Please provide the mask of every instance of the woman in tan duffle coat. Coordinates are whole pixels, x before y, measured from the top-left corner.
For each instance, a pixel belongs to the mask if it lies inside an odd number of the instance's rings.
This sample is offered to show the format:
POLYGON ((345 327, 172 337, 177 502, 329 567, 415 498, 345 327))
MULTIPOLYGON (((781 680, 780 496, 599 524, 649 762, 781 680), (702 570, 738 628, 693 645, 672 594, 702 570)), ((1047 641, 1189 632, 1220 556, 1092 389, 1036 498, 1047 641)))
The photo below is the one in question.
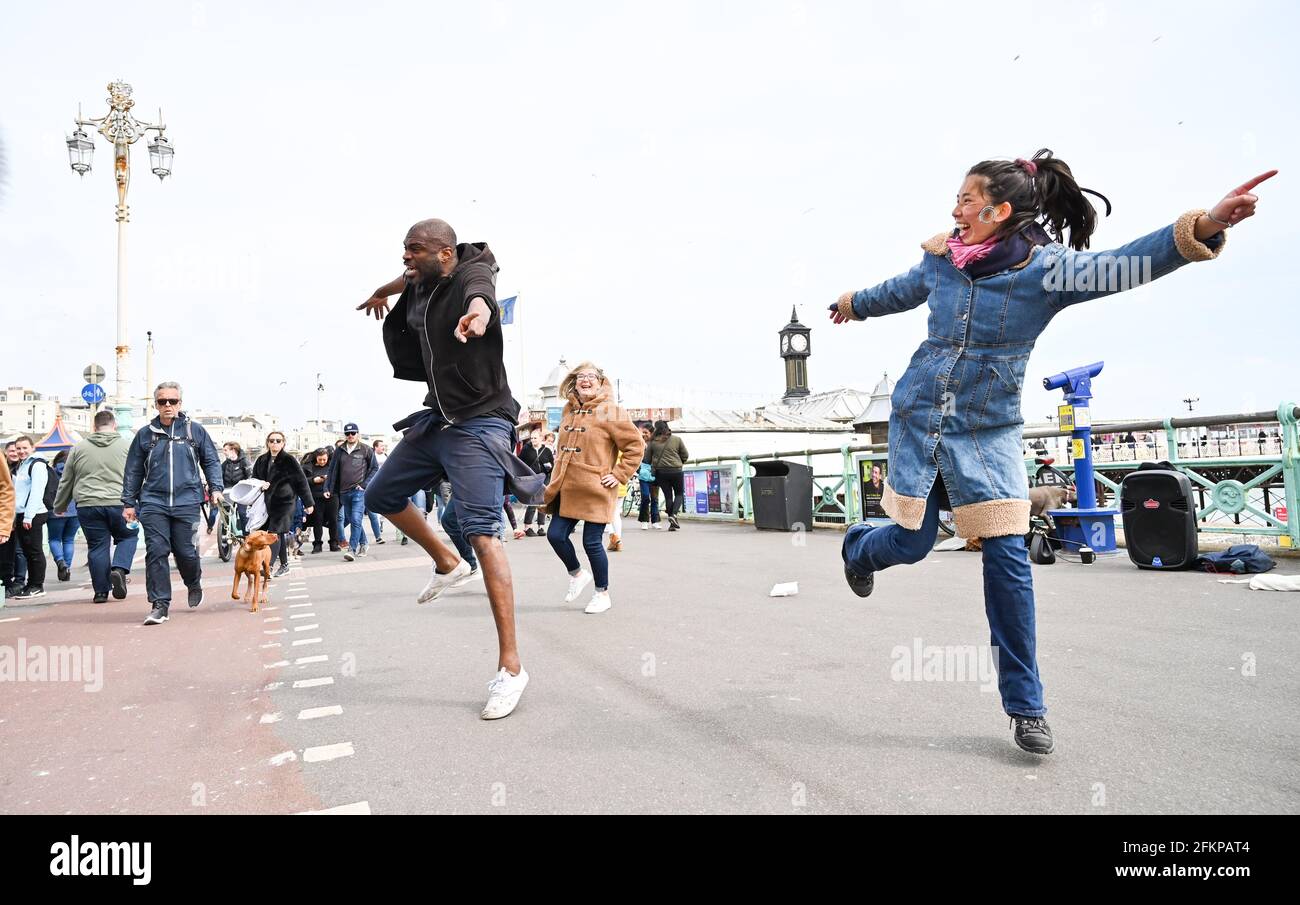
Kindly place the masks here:
POLYGON ((625 411, 613 401, 610 383, 601 370, 591 362, 582 362, 567 375, 560 387, 561 395, 567 400, 560 425, 553 476, 545 491, 546 510, 553 516, 546 536, 571 577, 565 601, 572 603, 594 576, 595 593, 584 611, 590 615, 610 609, 608 560, 602 545, 603 531, 611 516, 619 484, 627 483, 636 472, 642 458, 644 446, 639 430, 625 411), (578 521, 584 521, 583 544, 592 570, 582 570, 570 537, 578 521))

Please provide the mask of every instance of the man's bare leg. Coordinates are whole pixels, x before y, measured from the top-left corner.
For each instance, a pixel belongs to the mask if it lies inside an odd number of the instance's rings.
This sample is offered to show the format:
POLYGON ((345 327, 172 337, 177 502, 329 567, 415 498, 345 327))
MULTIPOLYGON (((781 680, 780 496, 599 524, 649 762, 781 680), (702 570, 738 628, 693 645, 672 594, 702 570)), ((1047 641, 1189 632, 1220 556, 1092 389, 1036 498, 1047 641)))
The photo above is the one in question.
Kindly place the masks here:
POLYGON ((503 668, 516 676, 521 671, 515 629, 513 584, 508 559, 501 542, 496 536, 478 535, 468 538, 480 562, 499 640, 499 658, 498 669, 503 668))
POLYGON ((461 559, 457 552, 440 541, 436 533, 423 514, 410 502, 402 512, 383 515, 393 524, 426 551, 434 561, 439 572, 444 574, 454 569, 461 559))

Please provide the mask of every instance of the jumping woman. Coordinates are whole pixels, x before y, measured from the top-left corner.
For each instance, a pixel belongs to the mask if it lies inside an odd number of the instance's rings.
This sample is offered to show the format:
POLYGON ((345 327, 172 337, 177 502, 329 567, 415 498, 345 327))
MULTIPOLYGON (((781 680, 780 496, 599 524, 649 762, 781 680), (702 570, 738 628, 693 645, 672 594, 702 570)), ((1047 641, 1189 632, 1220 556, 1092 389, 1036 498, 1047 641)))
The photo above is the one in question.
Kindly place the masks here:
POLYGON ((889 466, 882 506, 896 524, 876 527, 856 524, 847 532, 842 551, 846 581, 860 598, 872 593, 875 571, 925 558, 935 542, 940 509, 952 510, 960 536, 982 539, 985 607, 995 648, 1002 705, 1014 725, 1015 744, 1033 754, 1049 754, 1054 746, 1036 659, 1035 606, 1031 570, 1023 538, 1029 529, 1029 505, 1021 444, 1021 394, 1028 357, 1048 322, 1067 307, 1167 275, 1187 263, 1217 258, 1225 243, 1225 230, 1254 215, 1257 197, 1250 191, 1277 171, 1266 172, 1231 191, 1209 211, 1192 210, 1166 226, 1110 252, 1087 253, 1097 213, 1065 163, 1044 148, 1028 160, 980 162, 967 172, 952 213, 956 227, 923 243, 924 258, 908 272, 868 289, 843 294, 830 311, 835 324, 883 316, 929 304, 928 334, 893 391, 889 430, 889 466), (1117 281, 1114 261, 1150 262, 1117 281))

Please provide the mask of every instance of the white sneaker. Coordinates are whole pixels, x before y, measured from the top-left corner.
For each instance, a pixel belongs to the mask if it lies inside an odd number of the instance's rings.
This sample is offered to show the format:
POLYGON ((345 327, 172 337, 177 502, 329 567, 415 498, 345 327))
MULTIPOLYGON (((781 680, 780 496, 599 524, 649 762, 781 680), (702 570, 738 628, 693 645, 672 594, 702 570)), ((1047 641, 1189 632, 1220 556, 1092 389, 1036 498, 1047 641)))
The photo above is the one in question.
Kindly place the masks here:
POLYGON ((343 560, 349 562, 354 561, 357 555, 349 548, 344 551, 343 556, 343 560))
POLYGON ((470 572, 462 577, 457 579, 448 586, 448 590, 454 590, 464 586, 474 580, 482 578, 482 571, 481 567, 473 567, 470 572))
POLYGON ((356 554, 363 557, 368 555, 368 544, 362 544, 356 554))
POLYGON ((517 676, 511 675, 505 668, 501 668, 493 679, 488 683, 489 697, 480 717, 485 720, 499 719, 510 715, 516 707, 520 697, 528 682, 528 674, 522 668, 517 676))
POLYGON ((469 575, 471 571, 469 564, 463 558, 452 571, 442 574, 438 573, 436 563, 431 565, 431 576, 428 583, 418 596, 417 602, 421 604, 434 600, 446 590, 453 586, 456 581, 469 575))
POLYGON ((654 522, 653 525, 654 530, 658 530, 660 531, 664 530, 664 525, 660 522, 654 522))
POLYGON ((571 603, 575 601, 585 587, 591 580, 592 576, 587 570, 580 570, 579 574, 571 577, 568 591, 565 598, 565 603, 571 603))
POLYGON ((599 590, 594 593, 592 598, 584 611, 587 614, 598 614, 607 611, 611 606, 611 601, 609 595, 608 590, 599 590))
POLYGON ((647 522, 642 522, 644 523, 640 523, 640 529, 643 530, 649 530, 649 523, 647 522))

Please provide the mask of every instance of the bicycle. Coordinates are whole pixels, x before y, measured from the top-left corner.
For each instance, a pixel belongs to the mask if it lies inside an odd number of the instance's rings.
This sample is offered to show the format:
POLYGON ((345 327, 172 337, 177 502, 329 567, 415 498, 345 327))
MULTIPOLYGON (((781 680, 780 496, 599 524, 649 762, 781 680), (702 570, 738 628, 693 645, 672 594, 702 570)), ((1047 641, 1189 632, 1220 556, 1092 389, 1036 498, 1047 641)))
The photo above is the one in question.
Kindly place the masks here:
POLYGON ((222 562, 230 562, 233 552, 242 542, 244 535, 243 527, 240 523, 237 507, 223 498, 217 505, 219 510, 217 533, 217 548, 219 556, 222 562))
POLYGON ((635 512, 639 512, 641 498, 640 487, 640 482, 635 477, 629 482, 627 492, 622 502, 622 515, 626 518, 635 512))

